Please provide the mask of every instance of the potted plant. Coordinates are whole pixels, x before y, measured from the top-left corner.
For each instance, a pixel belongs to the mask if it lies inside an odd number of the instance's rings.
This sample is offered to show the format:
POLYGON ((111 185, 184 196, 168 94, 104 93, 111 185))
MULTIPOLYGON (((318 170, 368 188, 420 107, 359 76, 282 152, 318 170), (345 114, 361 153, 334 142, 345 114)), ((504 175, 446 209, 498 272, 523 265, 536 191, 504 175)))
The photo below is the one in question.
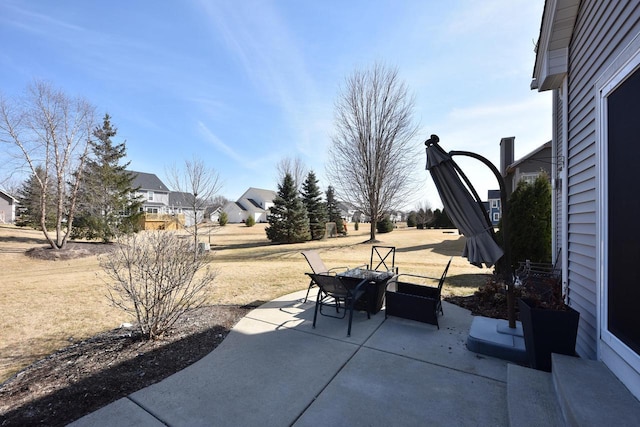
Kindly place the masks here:
POLYGON ((531 368, 551 372, 551 354, 555 353, 575 356, 575 349, 579 316, 579 312, 565 304, 562 292, 561 280, 559 276, 549 275, 542 275, 537 277, 533 276, 523 282, 523 295, 519 300, 520 319, 522 324, 527 356, 531 368))

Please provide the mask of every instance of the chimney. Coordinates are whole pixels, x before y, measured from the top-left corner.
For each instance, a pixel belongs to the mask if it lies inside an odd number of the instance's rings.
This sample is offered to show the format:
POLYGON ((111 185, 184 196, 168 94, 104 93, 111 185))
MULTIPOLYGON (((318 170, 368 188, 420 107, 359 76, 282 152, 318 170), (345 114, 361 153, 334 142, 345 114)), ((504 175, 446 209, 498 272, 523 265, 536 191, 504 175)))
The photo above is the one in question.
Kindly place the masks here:
POLYGON ((514 145, 515 137, 506 137, 501 139, 500 144, 500 172, 503 177, 506 177, 507 167, 514 162, 514 145))

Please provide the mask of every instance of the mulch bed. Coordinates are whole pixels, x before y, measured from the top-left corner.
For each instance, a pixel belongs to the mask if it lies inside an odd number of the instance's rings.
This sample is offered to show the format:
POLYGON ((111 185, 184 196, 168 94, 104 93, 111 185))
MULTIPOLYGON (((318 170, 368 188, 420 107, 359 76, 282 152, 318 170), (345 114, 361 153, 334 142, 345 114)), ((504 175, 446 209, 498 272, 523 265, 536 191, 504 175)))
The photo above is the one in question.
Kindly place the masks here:
POLYGON ((0 426, 29 426, 34 425, 63 426, 118 399, 157 382, 190 365, 211 352, 222 342, 232 327, 254 307, 225 306, 202 307, 182 318, 172 331, 160 340, 150 341, 143 340, 130 330, 122 328, 106 332, 84 341, 69 346, 33 364, 0 385, 0 426))

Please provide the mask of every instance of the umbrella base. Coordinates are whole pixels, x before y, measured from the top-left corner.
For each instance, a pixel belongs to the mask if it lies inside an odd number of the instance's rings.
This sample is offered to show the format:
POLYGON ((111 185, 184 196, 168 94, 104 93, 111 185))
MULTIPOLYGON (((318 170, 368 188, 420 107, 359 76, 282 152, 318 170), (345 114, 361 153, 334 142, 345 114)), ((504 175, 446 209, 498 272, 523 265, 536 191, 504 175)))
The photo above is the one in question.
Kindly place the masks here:
POLYGON ((523 334, 522 326, 520 322, 516 322, 516 329, 508 328, 508 321, 500 319, 496 319, 479 316, 475 316, 472 322, 467 342, 467 348, 473 352, 517 363, 526 363, 528 359, 527 356, 523 334))

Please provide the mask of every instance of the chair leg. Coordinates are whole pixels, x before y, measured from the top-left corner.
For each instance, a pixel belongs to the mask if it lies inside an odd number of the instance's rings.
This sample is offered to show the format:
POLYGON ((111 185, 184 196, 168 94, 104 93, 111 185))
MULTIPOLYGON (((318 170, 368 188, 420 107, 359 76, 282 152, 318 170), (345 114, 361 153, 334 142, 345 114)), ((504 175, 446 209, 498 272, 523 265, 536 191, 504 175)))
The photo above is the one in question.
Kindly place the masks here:
POLYGON ((349 300, 349 315, 348 328, 348 332, 347 336, 350 336, 351 330, 352 321, 354 306, 354 302, 353 298, 349 300))
POLYGON ((310 290, 314 285, 313 279, 312 281, 311 279, 310 283, 309 287, 308 287, 306 295, 304 300, 303 303, 306 303, 307 301, 310 290))
POLYGON ((318 307, 320 303, 321 296, 321 292, 318 292, 316 302, 314 313, 313 328, 315 328, 316 324, 318 309, 318 307))

